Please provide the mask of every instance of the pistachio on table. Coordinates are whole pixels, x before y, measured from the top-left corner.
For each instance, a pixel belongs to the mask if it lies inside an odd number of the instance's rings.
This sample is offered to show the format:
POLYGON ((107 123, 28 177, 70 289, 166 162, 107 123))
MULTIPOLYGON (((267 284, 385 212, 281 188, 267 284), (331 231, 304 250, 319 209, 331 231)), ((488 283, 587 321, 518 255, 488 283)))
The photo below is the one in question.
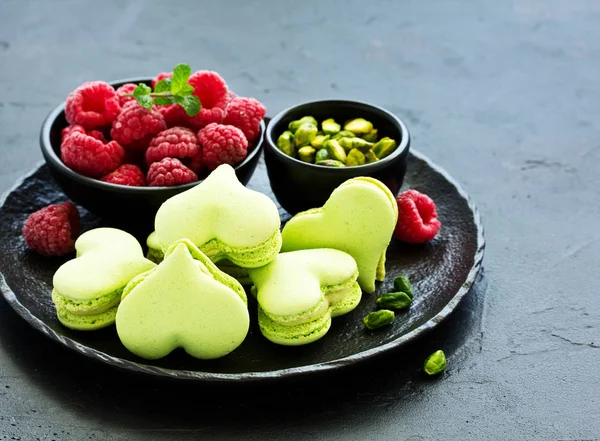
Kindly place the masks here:
POLYGON ((342 162, 336 160, 330 159, 327 160, 319 161, 316 162, 316 165, 328 166, 333 167, 346 167, 346 165, 342 162))
POLYGON ((304 123, 298 127, 294 134, 295 144, 297 148, 305 146, 310 145, 311 141, 316 137, 318 130, 316 126, 311 123, 304 123))
POLYGON ((394 282, 394 286, 397 291, 406 293, 410 298, 412 300, 414 296, 413 291, 412 285, 407 277, 403 275, 400 275, 395 278, 393 284, 394 282))
POLYGON ((351 149, 347 156, 346 163, 347 166, 356 166, 365 164, 366 160, 365 161, 365 156, 360 150, 356 149, 351 149))
POLYGON ((334 135, 341 131, 341 125, 335 122, 334 118, 330 118, 325 120, 324 120, 321 125, 322 125, 322 129, 324 133, 330 135, 334 135))
POLYGON ((344 163, 346 162, 347 155, 344 149, 337 140, 330 139, 325 143, 325 147, 330 155, 330 158, 344 163))
POLYGON ((318 123, 316 119, 314 117, 310 116, 305 116, 298 120, 289 123, 288 128, 291 132, 295 133, 302 124, 309 123, 315 126, 316 127, 318 127, 318 123))
POLYGON ((355 134, 366 134, 373 130, 373 124, 363 118, 356 118, 345 123, 344 130, 352 132, 355 134))
POLYGON ((426 374, 430 375, 436 375, 444 371, 446 368, 447 363, 445 353, 441 350, 437 350, 426 359, 424 363, 424 370, 426 374))
POLYGON ((298 149, 297 154, 298 152, 298 158, 302 161, 312 163, 313 161, 314 163, 316 150, 313 147, 309 146, 305 146, 298 149))
POLYGON ((408 294, 404 292, 394 292, 381 295, 376 299, 376 303, 379 307, 387 309, 396 310, 408 308, 412 302, 412 298, 408 294))
POLYGON ((285 153, 290 156, 295 157, 294 136, 291 131, 284 131, 279 137, 277 141, 277 147, 285 153))
POLYGON ((364 317, 363 322, 367 329, 372 330, 391 324, 394 321, 395 315, 393 311, 385 309, 380 310, 376 311, 370 313, 364 317))

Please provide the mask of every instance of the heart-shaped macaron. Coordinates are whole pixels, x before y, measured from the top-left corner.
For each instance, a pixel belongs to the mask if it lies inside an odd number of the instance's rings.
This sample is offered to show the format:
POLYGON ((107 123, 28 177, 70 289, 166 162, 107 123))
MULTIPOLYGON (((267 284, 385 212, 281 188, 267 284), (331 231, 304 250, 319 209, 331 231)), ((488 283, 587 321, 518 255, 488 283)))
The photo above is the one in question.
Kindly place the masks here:
POLYGON ((242 287, 236 280, 224 273, 190 241, 183 239, 176 242, 166 251, 164 260, 154 269, 135 278, 125 288, 116 318, 117 333, 124 346, 134 354, 147 359, 157 359, 165 356, 177 348, 182 348, 191 356, 201 359, 212 359, 225 356, 239 346, 246 337, 249 327, 249 316, 246 296, 242 287))
POLYGON ((282 252, 314 248, 333 248, 350 254, 357 262, 359 273, 358 282, 363 290, 368 293, 374 292, 376 280, 382 281, 385 276, 385 254, 397 222, 398 209, 394 196, 384 184, 374 178, 360 177, 348 180, 334 190, 322 208, 317 208, 296 214, 286 224, 282 232, 283 241, 282 252))
POLYGON ((224 164, 214 170, 204 181, 192 188, 169 199, 158 210, 155 220, 155 242, 164 250, 177 240, 184 238, 191 240, 203 252, 215 262, 226 258, 236 265, 247 268, 260 267, 271 261, 278 253, 281 246, 280 219, 277 207, 268 196, 247 188, 238 180, 234 170, 230 165, 224 164))
POLYGON ((330 328, 332 318, 347 313, 355 308, 360 301, 362 294, 360 287, 357 282, 358 270, 355 260, 349 254, 333 249, 310 249, 279 254, 274 261, 263 267, 249 270, 249 275, 254 285, 252 291, 257 298, 259 304, 258 313, 258 321, 262 334, 274 343, 285 345, 301 345, 313 342, 323 337, 330 328))
POLYGON ((134 277, 153 268, 154 263, 144 258, 143 251, 137 240, 127 232, 112 228, 98 228, 86 232, 79 237, 76 242, 77 257, 64 263, 54 274, 52 298, 56 306, 58 318, 67 327, 78 330, 92 330, 111 325, 114 321, 122 290, 134 277))

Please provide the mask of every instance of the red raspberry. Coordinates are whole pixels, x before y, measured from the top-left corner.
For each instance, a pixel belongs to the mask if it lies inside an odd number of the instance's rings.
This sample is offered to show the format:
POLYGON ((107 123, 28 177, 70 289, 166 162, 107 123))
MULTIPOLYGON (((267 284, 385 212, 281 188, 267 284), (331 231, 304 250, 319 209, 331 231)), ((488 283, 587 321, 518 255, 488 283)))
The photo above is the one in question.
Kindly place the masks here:
POLYGON ((61 144, 61 156, 63 163, 75 171, 87 176, 97 178, 105 175, 116 169, 121 163, 125 153, 123 149, 117 142, 113 141, 104 144, 103 142, 83 133, 75 132, 66 137, 61 144))
POLYGON ((228 106, 234 99, 238 98, 237 94, 230 90, 228 90, 227 99, 228 106))
POLYGON ((194 182, 198 179, 196 174, 177 159, 173 158, 165 158, 160 161, 153 163, 148 170, 147 181, 149 186, 169 186, 185 184, 190 182, 194 182))
POLYGON ((145 186, 145 177, 141 169, 137 165, 129 164, 125 164, 120 166, 114 171, 107 175, 101 178, 102 181, 110 183, 128 186, 145 186))
POLYGON ((201 102, 202 106, 200 113, 192 117, 188 117, 189 126, 197 130, 201 129, 211 123, 221 123, 225 116, 225 112, 228 102, 228 89, 227 85, 223 79, 218 73, 211 71, 196 71, 189 78, 188 83, 194 87, 194 94, 198 97, 201 102))
POLYGON ((22 230, 23 237, 28 246, 40 254, 47 256, 61 256, 74 251, 74 243, 81 230, 80 217, 76 207, 70 202, 50 205, 31 214, 24 223, 22 230))
POLYGON ((202 151, 202 162, 211 170, 213 170, 223 163, 226 163, 233 166, 244 159, 247 154, 248 141, 241 130, 233 126, 212 123, 198 132, 198 139, 200 143, 202 151))
POLYGON ((122 95, 134 94, 133 93, 134 89, 138 86, 137 85, 132 83, 127 83, 119 87, 116 91, 116 93, 119 97, 119 101, 121 106, 123 106, 128 102, 133 101, 136 99, 133 97, 126 97, 122 95))
POLYGON ((266 108, 257 100, 253 98, 236 98, 228 104, 227 115, 225 118, 224 124, 232 125, 242 130, 248 141, 254 141, 260 133, 260 123, 265 116, 266 112, 266 108))
POLYGON ((176 104, 164 106, 157 106, 157 110, 162 114, 167 125, 167 127, 171 128, 177 126, 188 126, 188 118, 187 114, 184 109, 180 105, 176 104))
POLYGON ((90 136, 104 143, 107 143, 107 140, 105 136, 104 137, 104 133, 98 130, 90 130, 86 133, 90 136))
POLYGON ((202 164, 201 159, 201 150, 196 135, 192 130, 182 127, 174 127, 159 133, 151 142, 145 156, 148 165, 161 160, 166 157, 177 158, 183 161, 185 165, 194 171, 198 171, 202 164))
POLYGON ((61 130, 61 142, 64 142, 65 138, 69 136, 74 133, 79 133, 86 134, 86 132, 82 125, 70 125, 61 130))
POLYGON ((167 128, 163 117, 161 113, 155 109, 149 110, 140 106, 137 102, 133 101, 125 105, 115 121, 113 122, 111 132, 111 137, 127 149, 142 151, 146 149, 154 136, 167 128))
POLYGON ((111 124, 115 119, 119 113, 121 107, 119 103, 119 98, 112 86, 102 81, 94 81, 84 83, 68 95, 66 100, 65 113, 66 120, 71 124, 78 124, 87 129, 100 127, 111 124))
POLYGON ((164 79, 173 77, 171 72, 160 72, 151 82, 151 86, 153 90, 158 82, 164 79))
POLYGON ((399 210, 398 221, 393 235, 398 239, 410 243, 423 243, 433 239, 441 228, 441 223, 437 218, 436 206, 433 200, 426 195, 415 190, 408 190, 397 196, 398 212, 399 210))

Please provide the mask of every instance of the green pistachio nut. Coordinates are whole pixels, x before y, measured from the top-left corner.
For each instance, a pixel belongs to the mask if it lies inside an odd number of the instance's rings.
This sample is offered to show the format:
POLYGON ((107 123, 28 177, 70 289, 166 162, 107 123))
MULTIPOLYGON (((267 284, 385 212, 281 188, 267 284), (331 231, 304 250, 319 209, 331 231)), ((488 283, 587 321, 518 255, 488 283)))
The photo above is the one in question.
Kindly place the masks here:
POLYGON ((437 350, 426 359, 424 363, 424 370, 427 375, 436 375, 444 371, 446 367, 446 358, 444 352, 441 350, 437 350))
POLYGON ((317 134, 313 140, 311 142, 311 146, 315 148, 315 149, 319 149, 324 146, 324 143, 330 139, 330 135, 321 135, 317 134))
POLYGON ((288 155, 294 157, 295 157, 294 136, 290 131, 285 131, 278 137, 277 144, 278 148, 288 155))
POLYGON ((330 158, 344 163, 346 162, 347 155, 344 149, 337 140, 330 139, 325 143, 325 147, 330 155, 330 158))
POLYGON ((362 134, 366 134, 373 130, 373 124, 363 118, 357 118, 347 122, 344 126, 344 130, 350 131, 357 135, 362 134))
POLYGON ((373 151, 378 158, 382 159, 389 155, 395 150, 397 146, 396 141, 388 137, 385 137, 378 141, 373 148, 373 151))
POLYGON ((326 148, 320 148, 316 153, 315 161, 317 162, 321 161, 325 161, 329 159, 330 159, 329 153, 326 148))
POLYGON ((304 123, 298 128, 294 134, 295 144, 297 148, 310 145, 311 141, 316 137, 318 131, 316 126, 310 123, 304 123))
POLYGON ((374 143, 377 142, 378 134, 378 130, 376 129, 372 129, 371 131, 361 136, 365 141, 372 142, 374 143))
POLYGON ((364 316, 363 322, 367 329, 372 330, 391 324, 394 321, 395 315, 393 311, 386 309, 383 309, 369 313, 365 318, 364 316))
POLYGON ((316 150, 313 147, 309 146, 305 146, 299 149, 298 150, 298 158, 302 161, 312 163, 313 161, 314 163, 316 150))
POLYGON ((316 162, 316 165, 319 165, 333 167, 345 167, 345 164, 342 162, 336 160, 330 159, 327 160, 319 161, 316 162))
POLYGON ((340 145, 346 149, 353 149, 351 148, 357 149, 364 153, 374 148, 374 144, 363 139, 358 137, 354 137, 352 138, 343 138, 339 140, 340 145))
POLYGON ((372 150, 370 150, 364 154, 365 156, 365 160, 367 164, 375 162, 378 160, 377 156, 374 154, 372 150))
POLYGON ((409 307, 412 301, 411 297, 407 293, 403 292, 394 292, 381 295, 376 299, 376 303, 379 307, 387 309, 396 310, 404 309, 409 307))
POLYGON ((334 135, 340 132, 341 128, 340 124, 337 124, 333 118, 332 118, 324 120, 321 124, 322 129, 326 134, 333 135, 334 135))
POLYGON ((315 126, 316 127, 318 127, 318 123, 316 119, 314 117, 310 116, 306 116, 298 120, 292 122, 288 125, 288 129, 292 132, 295 133, 301 125, 306 124, 304 123, 309 123, 315 126))
POLYGON ((365 164, 366 160, 365 161, 365 156, 362 152, 357 149, 352 149, 348 154, 347 156, 346 163, 347 166, 356 166, 365 164))
POLYGON ((344 130, 343 130, 332 136, 332 139, 339 140, 345 138, 351 138, 355 137, 355 134, 352 132, 344 130))
POLYGON ((401 276, 397 276, 394 280, 394 286, 397 291, 405 293, 412 299, 414 297, 412 285, 407 277, 403 275, 399 275, 401 276))

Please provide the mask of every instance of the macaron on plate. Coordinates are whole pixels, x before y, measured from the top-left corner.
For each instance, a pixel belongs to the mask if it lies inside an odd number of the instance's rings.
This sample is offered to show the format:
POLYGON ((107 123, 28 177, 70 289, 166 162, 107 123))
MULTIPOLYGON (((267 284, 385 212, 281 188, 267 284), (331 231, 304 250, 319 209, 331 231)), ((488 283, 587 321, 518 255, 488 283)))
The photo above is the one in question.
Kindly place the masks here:
POLYGON ((398 347, 428 331, 451 313, 470 289, 481 267, 484 247, 483 230, 477 210, 461 187, 444 171, 421 154, 411 152, 403 188, 417 189, 434 198, 443 227, 433 241, 413 246, 391 237, 399 215, 395 197, 382 182, 366 177, 350 179, 333 192, 325 205, 291 216, 274 202, 263 160, 247 186, 240 184, 231 167, 220 166, 198 185, 166 201, 156 215, 153 228, 129 226, 124 232, 116 222, 102 219, 80 208, 84 232, 75 243, 76 255, 49 258, 33 253, 22 241, 21 226, 33 209, 66 199, 43 165, 21 179, 0 201, 0 289, 8 302, 29 324, 66 347, 113 366, 159 376, 206 381, 245 381, 272 379, 339 369, 398 347), (362 318, 375 309, 375 298, 393 289, 394 278, 401 274, 409 277, 415 294, 410 308, 399 312, 393 324, 375 332, 364 328, 362 318))

